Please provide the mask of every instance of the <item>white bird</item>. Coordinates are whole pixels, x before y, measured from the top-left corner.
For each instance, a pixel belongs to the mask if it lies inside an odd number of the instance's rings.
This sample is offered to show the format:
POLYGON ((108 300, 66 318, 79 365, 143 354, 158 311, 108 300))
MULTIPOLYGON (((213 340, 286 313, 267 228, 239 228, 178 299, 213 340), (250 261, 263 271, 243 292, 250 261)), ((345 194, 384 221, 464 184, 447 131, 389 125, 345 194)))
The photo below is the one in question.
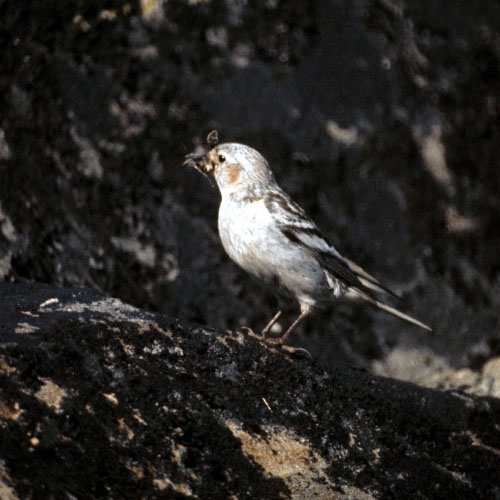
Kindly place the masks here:
POLYGON ((301 313, 288 329, 279 337, 269 337, 272 327, 281 315, 281 310, 271 319, 261 333, 269 343, 284 344, 292 332, 315 307, 342 297, 363 300, 401 319, 427 330, 432 330, 429 326, 375 298, 377 293, 396 295, 356 264, 344 257, 326 239, 315 224, 306 214, 278 185, 267 161, 258 151, 246 145, 235 143, 218 144, 216 132, 209 134, 208 141, 211 148, 205 155, 190 154, 186 156, 185 165, 193 166, 205 175, 213 173, 221 194, 218 221, 219 234, 224 248, 231 259, 249 273, 286 291, 298 301, 301 313))

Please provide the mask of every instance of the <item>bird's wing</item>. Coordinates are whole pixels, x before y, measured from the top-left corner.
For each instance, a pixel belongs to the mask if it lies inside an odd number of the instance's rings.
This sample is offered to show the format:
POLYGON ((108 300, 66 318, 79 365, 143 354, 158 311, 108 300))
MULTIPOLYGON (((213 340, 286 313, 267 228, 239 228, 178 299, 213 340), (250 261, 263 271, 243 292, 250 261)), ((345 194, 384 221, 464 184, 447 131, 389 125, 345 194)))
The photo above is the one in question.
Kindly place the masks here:
POLYGON ((320 261, 322 265, 338 279, 349 286, 364 288, 360 280, 337 250, 331 245, 328 242, 314 222, 305 214, 304 210, 282 191, 271 190, 266 198, 265 203, 269 211, 274 217, 277 224, 282 232, 292 243, 300 245, 320 261))
POLYGON ((353 262, 341 256, 339 252, 329 243, 314 223, 296 203, 287 195, 279 190, 273 190, 265 200, 266 206, 285 237, 292 243, 300 245, 318 259, 322 266, 337 279, 349 287, 348 294, 367 301, 376 307, 389 313, 401 319, 432 332, 432 328, 416 319, 400 311, 377 300, 372 292, 384 291, 398 298, 400 297, 383 285, 379 281, 353 262))
POLYGON ((382 291, 397 297, 398 296, 355 263, 343 257, 327 240, 313 221, 307 216, 302 208, 293 201, 290 197, 280 190, 271 190, 265 200, 267 208, 274 217, 283 234, 293 243, 300 245, 310 253, 335 277, 349 287, 357 288, 372 296, 373 291, 378 292, 382 291))
POLYGON ((382 290, 386 293, 395 297, 401 300, 401 296, 383 284, 378 280, 367 272, 362 268, 351 260, 344 257, 344 259, 366 288, 369 288, 378 291, 382 290))

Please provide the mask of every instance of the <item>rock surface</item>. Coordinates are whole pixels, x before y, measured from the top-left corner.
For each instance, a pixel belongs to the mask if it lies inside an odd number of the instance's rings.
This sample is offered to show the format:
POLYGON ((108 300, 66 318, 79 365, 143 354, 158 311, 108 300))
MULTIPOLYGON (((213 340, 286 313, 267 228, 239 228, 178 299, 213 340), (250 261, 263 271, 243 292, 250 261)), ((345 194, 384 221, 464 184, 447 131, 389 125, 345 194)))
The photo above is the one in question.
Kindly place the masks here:
POLYGON ((257 338, 243 333, 219 332, 194 325, 184 325, 167 316, 145 312, 86 289, 61 289, 35 284, 12 285, 0 284, 0 306, 4 322, 0 329, 0 493, 3 498, 108 498, 293 499, 454 498, 500 498, 497 473, 500 468, 500 400, 424 389, 411 384, 378 377, 353 368, 342 368, 328 374, 317 363, 265 345, 257 338))
MULTIPOLYGON (((95 1, 60 3, 41 0, 34 2, 2 2, 0 14, 0 281, 24 284, 19 299, 34 309, 0 309, 0 331, 15 372, 1 372, 8 384, 2 414, 24 446, 18 454, 0 456, 1 497, 29 497, 46 479, 48 488, 65 488, 76 476, 84 482, 97 473, 101 491, 67 494, 105 496, 107 484, 124 472, 124 484, 116 499, 156 484, 154 495, 176 495, 205 494, 213 484, 234 478, 227 490, 240 497, 268 498, 265 488, 291 496, 299 476, 275 469, 288 464, 280 449, 303 464, 302 474, 342 494, 404 497, 406 472, 396 480, 392 473, 401 466, 415 481, 428 477, 422 496, 448 498, 444 490, 430 489, 449 473, 450 488, 495 498, 489 467, 497 458, 496 402, 457 393, 443 393, 376 378, 352 368, 428 386, 498 397, 500 384, 500 216, 498 162, 500 128, 500 5, 493 0, 470 3, 392 0, 202 1, 95 1), (211 128, 217 128, 223 141, 241 141, 257 148, 268 158, 281 185, 306 209, 338 249, 405 297, 399 307, 436 328, 432 337, 381 313, 341 303, 313 315, 290 341, 308 349, 330 376, 315 366, 261 346, 257 339, 220 331, 250 326, 257 332, 277 310, 277 299, 228 260, 215 230, 219 195, 200 175, 181 167, 184 155, 200 146, 211 128), (333 392, 339 397, 312 421, 295 414, 293 422, 265 419, 270 412, 289 415, 301 389, 310 395, 300 410, 333 392), (162 383, 171 391, 158 398, 186 417, 179 429, 189 431, 184 445, 154 404, 162 383), (204 403, 181 391, 200 373, 218 369, 221 383, 204 393, 204 403), (161 330, 207 347, 183 357, 167 349, 185 348, 147 323, 161 321, 161 330), (183 374, 164 381, 161 359, 194 359, 183 374), (222 406, 229 416, 213 415, 202 429, 215 428, 213 436, 195 429, 203 407, 222 406), (95 302, 96 307, 69 314, 52 303, 38 309, 53 294, 62 304, 95 302), (342 428, 332 426, 337 404, 350 409, 342 428), (386 420, 395 427, 381 445, 374 429, 386 420), (117 355, 126 383, 118 380, 106 350, 117 355), (371 451, 390 447, 399 439, 388 459, 376 461, 371 451), (239 411, 226 409, 227 396, 246 398, 239 411), (101 438, 111 445, 103 455, 91 450, 101 438), (146 427, 135 417, 142 404, 149 412, 146 427), (302 380, 326 379, 327 384, 304 389, 302 380), (113 461, 128 445, 132 451, 126 462, 113 461), (155 338, 166 350, 157 355, 140 349, 154 349, 155 338), (102 338, 89 318, 101 317, 102 338), (44 291, 32 281, 65 288, 44 291), (41 467, 31 484, 29 466, 22 463, 41 467), (42 466, 55 459, 62 473, 42 466), (423 440, 409 432, 415 420, 423 440), (260 389, 277 387, 274 400, 260 389), (83 450, 87 450, 93 467, 86 468, 83 450), (51 397, 62 403, 63 414, 50 402, 51 397), (343 454, 355 459, 342 469, 343 454), (258 457, 272 450, 277 460, 258 457), (175 458, 162 468, 164 453, 175 458), (94 375, 107 389, 92 386, 94 375), (399 409, 393 421, 391 397, 399 409), (353 422, 354 407, 364 409, 353 422), (179 320, 158 319, 157 312, 179 320), (417 480, 414 455, 422 474, 417 480), (28 331, 38 321, 41 331, 28 331), (188 400, 190 411, 178 409, 188 400), (256 379, 240 378, 248 371, 256 379)), ((283 327, 296 315, 296 305, 285 301, 283 327)))
MULTIPOLYGON (((271 292, 255 284, 224 255, 216 230, 218 195, 201 176, 180 167, 185 153, 199 146, 210 128, 218 128, 222 140, 241 141, 258 148, 270 161, 281 185, 303 206, 343 252, 406 297, 400 307, 436 327, 434 338, 372 310, 339 304, 310 318, 292 340, 332 367, 347 363, 389 376, 420 383, 440 373, 466 368, 478 373, 487 361, 500 355, 500 255, 497 157, 500 140, 500 7, 493 0, 467 7, 449 2, 440 5, 388 0, 263 2, 244 4, 232 0, 123 3, 90 1, 62 6, 43 0, 35 4, 4 3, 0 23, 0 37, 5 43, 0 71, 0 277, 9 281, 35 280, 61 286, 86 286, 140 307, 224 329, 247 325, 258 331, 275 312, 278 304, 271 292)), ((296 313, 296 304, 285 302, 284 328, 296 313)))

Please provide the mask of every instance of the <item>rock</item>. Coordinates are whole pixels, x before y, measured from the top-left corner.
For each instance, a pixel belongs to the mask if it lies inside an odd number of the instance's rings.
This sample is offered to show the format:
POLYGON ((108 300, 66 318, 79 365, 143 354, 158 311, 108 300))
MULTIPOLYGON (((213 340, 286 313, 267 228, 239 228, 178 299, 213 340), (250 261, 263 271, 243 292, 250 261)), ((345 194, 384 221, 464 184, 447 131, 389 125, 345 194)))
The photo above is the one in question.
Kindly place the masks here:
MULTIPOLYGON (((436 328, 432 337, 373 310, 338 304, 310 318, 290 341, 309 350, 313 357, 334 370, 342 363, 368 369, 373 373, 420 383, 445 371, 476 370, 500 355, 500 253, 498 186, 498 147, 500 136, 500 8, 493 0, 467 6, 447 1, 437 9, 433 3, 384 0, 264 2, 107 2, 105 7, 94 1, 64 5, 42 0, 35 3, 6 2, 0 21, 0 39, 5 42, 0 65, 0 279, 10 282, 36 281, 58 286, 90 288, 138 307, 225 330, 250 325, 256 332, 276 313, 276 298, 231 263, 221 248, 216 229, 218 195, 203 177, 182 167, 184 155, 200 146, 209 129, 218 128, 222 141, 241 141, 256 147, 269 159, 281 185, 303 206, 340 250, 405 297, 398 306, 436 328)), ((284 302, 284 327, 297 313, 296 303, 284 302)))
MULTIPOLYGON (((385 498, 499 498, 498 399, 470 396, 499 396, 500 315, 498 165, 500 81, 500 7, 492 0, 469 5, 385 0, 264 2, 106 2, 57 3, 43 0, 36 2, 4 2, 0 23, 0 262, 0 498, 385 498), (257 148, 268 158, 281 185, 306 209, 340 250, 404 296, 401 308, 435 327, 432 337, 379 313, 339 303, 311 317, 290 341, 311 351, 314 363, 264 345, 256 337, 236 333, 243 324, 258 331, 276 311, 276 298, 232 264, 222 250, 216 228, 218 196, 202 176, 181 167, 185 154, 198 148, 211 128, 219 129, 221 141, 241 141, 257 148), (382 375, 452 392, 421 387, 372 375, 382 375)), ((296 314, 296 305, 286 301, 284 325, 296 314)))
POLYGON ((454 389, 466 392, 472 394, 490 396, 500 398, 500 358, 493 358, 486 363, 480 370, 473 370, 469 368, 464 368, 457 370, 451 370, 435 374, 422 382, 422 384, 428 387, 448 390, 454 389))
POLYGON ((500 414, 500 400, 434 390, 375 376, 347 366, 328 373, 317 363, 265 345, 257 337, 236 332, 222 332, 179 321, 161 314, 149 313, 87 289, 67 289, 27 283, 18 285, 0 284, 0 490, 3 498, 190 498, 343 499, 404 498, 499 498, 500 436, 497 424, 500 414))

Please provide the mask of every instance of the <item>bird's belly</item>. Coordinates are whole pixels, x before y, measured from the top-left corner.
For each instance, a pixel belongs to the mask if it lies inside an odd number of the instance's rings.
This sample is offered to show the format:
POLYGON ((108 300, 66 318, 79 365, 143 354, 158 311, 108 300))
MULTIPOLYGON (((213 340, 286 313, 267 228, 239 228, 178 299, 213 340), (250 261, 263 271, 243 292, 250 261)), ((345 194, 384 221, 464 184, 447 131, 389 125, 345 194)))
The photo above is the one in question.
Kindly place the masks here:
POLYGON ((302 247, 288 240, 271 218, 267 211, 257 206, 253 206, 251 210, 231 209, 231 207, 221 205, 219 216, 219 233, 224 248, 232 260, 248 272, 268 282, 280 285, 300 301, 313 303, 323 295, 326 288, 324 273, 318 261, 302 247))

